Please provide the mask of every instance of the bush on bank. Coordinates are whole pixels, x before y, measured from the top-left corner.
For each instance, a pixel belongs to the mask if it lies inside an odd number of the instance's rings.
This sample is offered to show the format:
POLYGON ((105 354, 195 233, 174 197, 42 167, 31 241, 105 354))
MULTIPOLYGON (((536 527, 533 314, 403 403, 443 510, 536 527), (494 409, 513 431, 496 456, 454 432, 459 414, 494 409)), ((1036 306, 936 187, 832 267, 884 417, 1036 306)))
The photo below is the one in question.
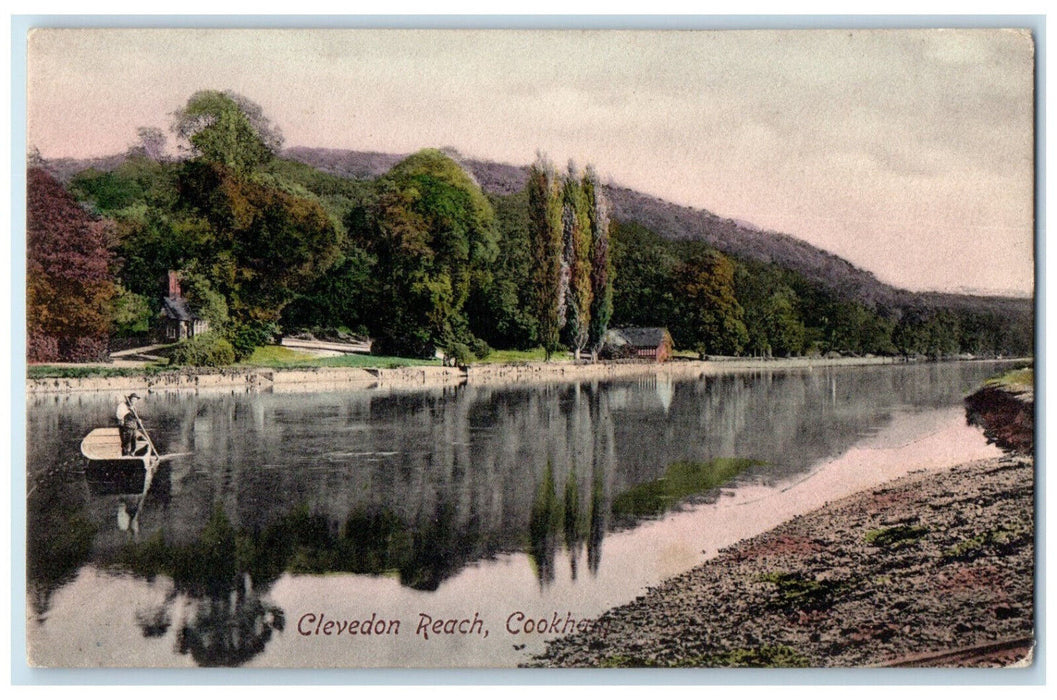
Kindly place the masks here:
POLYGON ((181 342, 172 350, 170 361, 172 365, 178 365, 198 367, 221 367, 235 363, 235 352, 231 343, 223 337, 217 333, 210 331, 181 342))

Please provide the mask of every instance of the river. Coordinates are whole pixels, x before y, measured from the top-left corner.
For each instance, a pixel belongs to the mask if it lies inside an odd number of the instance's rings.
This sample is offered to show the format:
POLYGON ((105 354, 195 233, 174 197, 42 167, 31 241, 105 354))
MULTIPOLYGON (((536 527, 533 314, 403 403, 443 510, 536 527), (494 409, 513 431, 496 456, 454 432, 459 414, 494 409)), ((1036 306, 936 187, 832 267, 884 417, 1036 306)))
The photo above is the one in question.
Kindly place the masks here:
POLYGON ((917 469, 940 467, 999 454, 965 419, 962 398, 999 367, 992 362, 739 371, 698 377, 660 375, 630 380, 308 393, 230 392, 154 392, 140 402, 140 413, 162 453, 191 452, 162 465, 146 493, 96 482, 79 451, 80 440, 90 429, 111 424, 117 394, 32 394, 27 399, 27 642, 32 663, 43 666, 176 667, 206 666, 295 667, 515 666, 543 648, 544 639, 579 625, 732 544, 827 502, 917 469))

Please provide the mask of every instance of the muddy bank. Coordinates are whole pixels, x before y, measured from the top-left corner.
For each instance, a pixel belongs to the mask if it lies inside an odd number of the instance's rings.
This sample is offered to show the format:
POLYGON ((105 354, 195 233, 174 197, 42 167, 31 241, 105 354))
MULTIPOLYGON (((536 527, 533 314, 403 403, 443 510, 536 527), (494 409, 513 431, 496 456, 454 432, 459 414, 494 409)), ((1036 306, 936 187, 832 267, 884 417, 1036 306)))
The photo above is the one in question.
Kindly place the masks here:
POLYGON ((1032 454, 1034 442, 1034 391, 1029 387, 999 385, 987 385, 975 392, 965 399, 967 417, 970 424, 981 427, 988 441, 1006 450, 1011 450, 1021 454, 1032 454))
POLYGON ((943 472, 917 473, 841 500, 721 551, 716 558, 660 585, 634 601, 603 614, 590 632, 555 640, 530 665, 563 667, 666 666, 776 666, 855 667, 877 665, 1004 665, 1025 659, 1030 652, 1033 629, 1033 458, 1013 455, 959 466, 943 472))

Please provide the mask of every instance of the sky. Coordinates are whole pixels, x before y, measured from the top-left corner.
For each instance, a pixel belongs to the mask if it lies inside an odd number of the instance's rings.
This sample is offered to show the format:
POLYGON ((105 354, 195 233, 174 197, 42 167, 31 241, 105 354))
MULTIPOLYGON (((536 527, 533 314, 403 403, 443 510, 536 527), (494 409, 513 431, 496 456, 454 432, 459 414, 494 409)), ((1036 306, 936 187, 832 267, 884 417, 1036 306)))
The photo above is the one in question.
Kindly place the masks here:
POLYGON ((198 89, 231 89, 257 102, 285 135, 285 145, 408 153, 424 147, 450 147, 468 156, 527 166, 541 151, 557 164, 593 165, 603 180, 803 239, 875 273, 881 280, 908 289, 1027 295, 1033 294, 1034 48, 1029 32, 1016 30, 606 31, 49 29, 33 31, 29 41, 27 141, 46 158, 99 156, 119 153, 135 142, 138 126, 169 128, 172 114, 198 89))

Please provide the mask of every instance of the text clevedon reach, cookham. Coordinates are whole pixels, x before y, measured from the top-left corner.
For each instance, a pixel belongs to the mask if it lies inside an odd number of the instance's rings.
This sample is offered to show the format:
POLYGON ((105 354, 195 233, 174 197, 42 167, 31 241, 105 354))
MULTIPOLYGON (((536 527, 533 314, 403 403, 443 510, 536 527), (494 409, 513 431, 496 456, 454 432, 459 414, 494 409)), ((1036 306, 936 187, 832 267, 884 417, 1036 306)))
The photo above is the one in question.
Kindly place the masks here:
MULTIPOLYGON (((400 636, 402 620, 384 617, 375 612, 362 619, 341 618, 320 612, 307 612, 298 617, 297 631, 300 636, 400 636)), ((521 611, 514 611, 506 617, 502 630, 511 635, 560 635, 588 631, 591 619, 575 617, 572 612, 560 613, 556 611, 543 615, 534 615, 521 611)), ((440 617, 419 611, 414 626, 414 636, 423 640, 452 635, 476 635, 486 639, 489 635, 489 628, 478 612, 474 612, 472 617, 440 617)))

